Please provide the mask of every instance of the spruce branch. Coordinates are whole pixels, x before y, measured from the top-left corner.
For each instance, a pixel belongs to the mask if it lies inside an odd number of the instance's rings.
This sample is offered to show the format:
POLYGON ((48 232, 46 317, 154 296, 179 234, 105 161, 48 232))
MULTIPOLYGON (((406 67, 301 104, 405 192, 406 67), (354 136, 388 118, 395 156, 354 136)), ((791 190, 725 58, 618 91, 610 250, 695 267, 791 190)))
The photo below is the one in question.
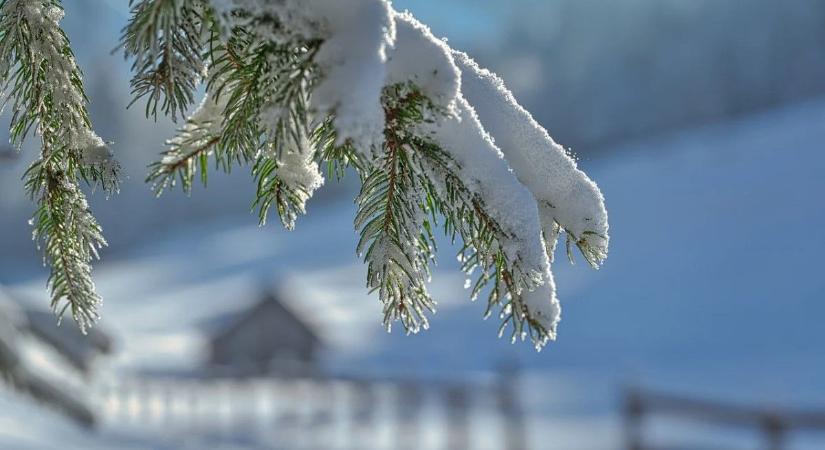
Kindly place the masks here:
MULTIPOLYGON (((261 44, 243 29, 236 29, 225 43, 214 42, 208 54, 210 66, 206 87, 207 97, 174 138, 167 142, 169 147, 162 155, 161 160, 151 165, 147 180, 158 195, 179 181, 185 192, 189 192, 198 174, 203 184, 207 184, 209 156, 214 157, 216 166, 227 172, 236 164, 255 163, 253 173, 259 181, 259 191, 255 206, 267 206, 259 211, 262 224, 271 203, 265 199, 268 194, 279 193, 277 180, 271 178, 277 158, 288 148, 292 151, 306 144, 302 139, 313 139, 309 123, 308 93, 314 77, 312 59, 318 44, 287 45, 268 42, 261 44)), ((300 211, 281 202, 278 211, 300 211)), ((293 195, 280 195, 281 199, 304 197, 293 195)))
MULTIPOLYGON (((212 62, 207 87, 207 94, 198 108, 187 120, 175 137, 167 141, 168 148, 163 152, 160 160, 150 165, 150 171, 147 177, 157 195, 180 182, 185 194, 190 192, 197 174, 203 184, 207 185, 209 156, 214 157, 216 166, 228 172, 234 164, 244 163, 254 159, 262 145, 261 136, 263 132, 259 125, 258 114, 262 101, 259 76, 266 71, 266 59, 238 58, 236 47, 246 43, 237 38, 226 44, 217 44, 209 53, 212 62)), ((252 50, 244 48, 244 52, 252 50)))
MULTIPOLYGON (((354 169, 361 181, 355 225, 361 236, 356 250, 367 264, 367 284, 381 299, 387 329, 397 319, 409 333, 428 326, 427 312, 436 308, 426 288, 436 251, 435 231, 440 227, 453 242, 461 239, 460 261, 468 276, 479 270, 471 295, 487 294, 487 315, 499 307, 503 330, 511 324, 513 339, 530 337, 538 348, 554 337, 560 313, 549 263, 561 231, 567 234, 567 254, 572 262, 575 245, 588 263, 597 268, 608 252, 607 218, 600 190, 515 100, 500 80, 451 48, 408 13, 397 13, 386 0, 333 6, 263 0, 130 0, 131 17, 119 43, 135 74, 131 84, 133 102, 146 99, 146 116, 157 119, 158 110, 175 121, 189 110, 198 89, 205 87, 204 101, 188 117, 146 177, 157 194, 178 184, 189 194, 198 177, 206 185, 210 160, 227 173, 236 165, 250 165, 258 188, 253 205, 262 226, 274 208, 285 228, 292 229, 315 190, 325 182, 318 165, 325 164, 328 174, 337 178, 354 169)), ((80 73, 65 34, 58 25, 63 13, 60 0, 0 0, 0 87, 12 109, 11 141, 18 146, 33 130, 41 139, 41 154, 25 174, 28 193, 39 205, 33 221, 35 237, 51 267, 52 306, 61 313, 68 309, 83 329, 95 321, 100 300, 91 281, 91 262, 105 242, 80 187, 80 181, 116 192, 118 167, 107 144, 92 131, 80 73)))
POLYGON ((102 186, 109 193, 117 191, 119 167, 107 145, 92 131, 80 72, 66 36, 59 24, 64 12, 58 0, 1 0, 0 5, 0 85, 6 96, 4 104, 12 103, 11 141, 19 147, 33 128, 41 139, 41 154, 24 175, 27 192, 38 205, 32 221, 34 227, 33 238, 44 251, 44 261, 50 264, 51 272, 48 283, 51 289, 52 307, 60 316, 70 308, 72 316, 83 330, 95 322, 100 301, 91 278, 91 261, 98 257, 97 250, 106 245, 99 225, 89 210, 85 196, 80 188, 80 181, 102 186))
POLYGON ((313 133, 313 141, 315 144, 316 154, 315 159, 321 163, 325 163, 328 176, 340 180, 345 176, 347 169, 351 167, 359 174, 364 174, 368 171, 366 164, 355 149, 349 144, 337 145, 337 134, 330 116, 317 127, 313 133))
MULTIPOLYGON (((488 290, 485 317, 497 306, 501 309, 502 324, 499 330, 501 335, 509 324, 512 329, 511 340, 529 337, 538 347, 554 336, 555 330, 548 330, 530 314, 523 298, 524 293, 535 287, 534 275, 524 272, 520 261, 510 261, 500 243, 510 237, 488 212, 484 199, 470 191, 458 173, 457 163, 439 146, 407 129, 404 142, 415 163, 410 166, 424 194, 424 199, 417 204, 427 216, 421 222, 423 242, 435 249, 435 242, 432 233, 441 218, 444 233, 454 241, 459 236, 464 243, 459 253, 462 269, 469 277, 476 269, 481 271, 472 287, 471 298, 476 299, 483 291, 488 290)), ((444 112, 439 110, 413 85, 398 85, 388 89, 396 94, 389 99, 402 97, 398 100, 407 119, 400 126, 410 128, 444 112)), ((392 142, 392 130, 400 124, 387 118, 388 142, 392 142)))
MULTIPOLYGON (((548 255, 554 251, 559 233, 567 231, 569 256, 575 244, 590 264, 595 266, 606 256, 607 224, 600 192, 564 155, 551 154, 554 159, 509 144, 507 156, 495 142, 514 143, 522 139, 499 139, 490 133, 463 91, 453 52, 410 15, 394 13, 387 2, 375 10, 368 33, 358 34, 356 15, 342 17, 298 3, 249 0, 234 2, 200 2, 196 0, 145 0, 138 6, 126 41, 143 42, 144 52, 160 48, 170 34, 169 26, 185 8, 199 5, 199 17, 186 19, 201 26, 197 34, 192 28, 180 45, 190 55, 198 55, 207 68, 205 101, 188 119, 148 176, 158 193, 178 182, 189 193, 198 174, 205 185, 210 158, 224 171, 249 163, 258 188, 253 206, 262 225, 274 208, 285 228, 291 229, 313 191, 324 182, 317 166, 325 164, 329 175, 340 179, 349 168, 358 173, 362 186, 356 200, 358 210, 354 223, 361 236, 356 251, 367 263, 367 285, 383 303, 384 323, 387 328, 397 319, 409 333, 427 327, 427 311, 434 311, 435 303, 426 290, 436 250, 435 231, 440 227, 451 240, 462 240, 459 258, 468 276, 478 271, 471 295, 487 294, 487 315, 500 308, 501 334, 511 325, 513 340, 530 338, 539 348, 555 336, 559 313, 548 255), (582 184, 581 198, 568 198, 564 186, 545 189, 541 173, 548 171, 582 184), (159 25, 141 24, 139 16, 152 12, 159 25), (566 203, 558 211, 571 213, 557 220, 554 204, 559 197, 566 203), (542 163, 541 168, 530 167, 531 158, 542 163), (422 68, 407 60, 422 58, 422 68), (574 233, 564 228, 575 223, 574 233), (134 38, 144 31, 146 40, 134 38)), ((545 145, 557 145, 506 93, 496 80, 477 69, 487 85, 476 86, 473 95, 498 95, 496 104, 478 103, 485 116, 510 121, 519 116, 545 145)), ((184 95, 165 103, 165 112, 174 117, 191 98, 184 95)), ((158 82, 144 94, 174 96, 170 85, 158 82)), ((520 124, 508 123, 496 129, 499 134, 521 130, 520 124)), ((157 50, 152 70, 169 69, 157 50)), ((182 92, 193 92, 191 86, 183 82, 182 92)))
POLYGON ((130 0, 131 19, 123 31, 120 45, 127 59, 133 59, 132 69, 135 74, 131 82, 133 99, 130 105, 143 98, 147 99, 145 109, 146 116, 156 119, 158 107, 175 122, 194 101, 195 91, 205 71, 202 55, 210 38, 214 38, 210 28, 211 22, 206 15, 207 11, 200 0, 130 0))
POLYGON ((507 326, 511 326, 511 340, 530 338, 538 346, 542 345, 556 332, 545 327, 529 313, 522 295, 534 287, 532 276, 523 272, 519 261, 510 261, 499 243, 508 236, 488 213, 483 200, 469 191, 455 171, 455 163, 440 148, 424 139, 417 138, 413 140, 416 152, 422 156, 422 166, 426 181, 427 203, 438 216, 433 216, 434 221, 440 216, 444 233, 454 241, 460 237, 463 243, 458 256, 464 272, 470 277, 477 269, 479 273, 471 288, 471 297, 473 301, 487 290, 487 306, 484 315, 489 318, 494 308, 500 308, 502 322, 498 333, 502 336, 507 326))
POLYGON ((258 45, 242 33, 217 51, 207 86, 207 91, 213 94, 224 105, 223 116, 223 126, 219 148, 224 151, 227 160, 239 163, 247 163, 254 160, 255 156, 264 144, 262 137, 264 131, 261 125, 259 115, 271 88, 272 80, 269 76, 270 66, 268 55, 272 48, 269 44, 258 45))
POLYGON ((509 260, 500 243, 510 237, 488 212, 484 199, 471 192, 459 175, 457 163, 441 148, 416 133, 416 126, 446 112, 439 109, 412 84, 400 84, 386 88, 382 99, 385 113, 385 140, 383 156, 365 169, 361 166, 362 188, 356 202, 359 208, 355 223, 361 234, 357 250, 368 264, 368 287, 378 291, 384 308, 384 324, 388 327, 398 319, 409 333, 427 327, 426 311, 434 312, 435 302, 425 289, 430 273, 429 263, 435 260, 436 243, 433 232, 441 221, 444 233, 452 239, 461 238, 464 243, 458 255, 463 269, 468 275, 481 270, 471 292, 472 299, 487 291, 487 308, 484 316, 489 316, 494 308, 500 308, 502 323, 499 334, 511 325, 513 340, 530 338, 539 347, 556 334, 530 314, 523 296, 536 285, 534 275, 524 271, 521 262, 509 260))
POLYGON ((70 172, 63 169, 60 154, 56 152, 50 155, 48 159, 38 160, 26 171, 27 189, 30 195, 39 205, 32 221, 34 227, 33 238, 44 251, 51 270, 48 282, 51 289, 51 305, 61 318, 68 308, 74 320, 84 331, 98 319, 97 309, 101 302, 91 277, 91 261, 98 258, 98 250, 106 245, 102 230, 89 210, 86 199, 70 172), (63 298, 65 303, 61 306, 63 298))
POLYGON ((193 128, 186 131, 180 131, 181 135, 175 140, 168 141, 169 149, 163 152, 161 160, 150 165, 150 171, 145 181, 151 184, 153 190, 158 197, 167 189, 173 186, 179 181, 183 191, 187 194, 191 192, 195 176, 199 175, 204 187, 207 183, 208 175, 208 159, 221 137, 211 135, 198 128, 193 128))
POLYGON ((409 128, 416 118, 415 109, 410 107, 410 97, 420 95, 415 91, 399 98, 399 89, 388 89, 384 97, 385 127, 384 155, 378 159, 363 177, 361 191, 356 200, 359 209, 355 219, 355 224, 361 235, 356 252, 364 257, 367 267, 367 286, 378 291, 380 300, 384 306, 384 325, 389 329, 393 321, 400 320, 406 331, 414 333, 429 326, 426 311, 434 312, 436 304, 427 291, 426 286, 430 276, 429 261, 434 258, 428 235, 424 232, 425 213, 422 209, 423 188, 414 166, 414 157, 407 144, 409 128))

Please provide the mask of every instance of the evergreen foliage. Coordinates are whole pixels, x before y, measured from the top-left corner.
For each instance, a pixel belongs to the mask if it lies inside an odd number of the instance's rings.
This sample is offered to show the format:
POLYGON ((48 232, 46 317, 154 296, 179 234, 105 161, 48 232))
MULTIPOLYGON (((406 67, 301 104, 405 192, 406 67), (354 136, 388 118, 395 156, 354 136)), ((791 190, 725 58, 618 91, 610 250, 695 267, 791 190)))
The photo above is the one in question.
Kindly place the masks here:
MULTIPOLYGON (((197 182, 207 184, 210 161, 222 171, 249 165, 258 189, 253 203, 262 225, 273 211, 285 227, 291 230, 312 194, 324 181, 319 166, 336 179, 354 171, 361 180, 354 223, 361 235, 356 250, 367 265, 367 288, 378 293, 387 329, 396 320, 410 333, 426 328, 437 303, 427 291, 439 228, 453 241, 460 240, 462 269, 469 275, 478 272, 471 296, 487 295, 487 314, 500 307, 503 331, 510 324, 513 339, 530 337, 538 349, 554 337, 559 314, 549 259, 560 232, 568 231, 568 256, 575 244, 594 268, 607 256, 607 223, 601 194, 575 163, 513 99, 500 82, 481 73, 505 103, 485 105, 481 112, 503 113, 523 121, 542 148, 532 153, 502 154, 461 92, 460 74, 452 50, 409 14, 394 12, 386 0, 359 0, 344 4, 331 0, 131 0, 131 19, 124 29, 120 46, 133 67, 132 102, 144 101, 146 116, 156 119, 159 112, 175 120, 185 116, 202 86, 207 94, 185 121, 147 177, 157 195, 178 184, 188 194, 197 182), (542 188, 544 174, 524 169, 526 158, 538 158, 536 167, 553 167, 560 176, 549 189, 542 188), (513 157, 520 164, 510 167, 507 159, 513 157), (560 191, 564 198, 549 198, 560 191)), ((0 79, 14 106, 12 137, 18 143, 35 123, 42 142, 41 158, 27 172, 27 187, 40 206, 35 217, 35 238, 43 244, 52 269, 51 283, 55 308, 63 297, 82 327, 94 322, 99 297, 95 294, 88 263, 105 242, 78 186, 81 180, 116 190, 112 158, 89 158, 107 147, 91 131, 80 79, 68 42, 57 24, 62 11, 58 0, 0 0, 0 79), (37 7, 46 19, 35 19, 37 7)), ((463 63, 478 69, 464 54, 463 63)), ((504 124, 516 132, 520 124, 504 124)))
POLYGON ((5 106, 11 106, 12 114, 10 129, 11 142, 19 147, 33 128, 41 141, 40 155, 25 173, 27 192, 38 205, 33 221, 34 238, 43 249, 51 270, 49 280, 52 296, 52 307, 61 314, 67 309, 83 329, 95 321, 100 298, 91 279, 91 261, 98 257, 97 250, 106 245, 99 225, 90 211, 84 194, 80 188, 81 182, 100 186, 108 193, 116 191, 118 167, 105 144, 91 129, 80 72, 66 36, 58 23, 64 13, 58 0, 1 0, 0 5, 0 78, 5 106))

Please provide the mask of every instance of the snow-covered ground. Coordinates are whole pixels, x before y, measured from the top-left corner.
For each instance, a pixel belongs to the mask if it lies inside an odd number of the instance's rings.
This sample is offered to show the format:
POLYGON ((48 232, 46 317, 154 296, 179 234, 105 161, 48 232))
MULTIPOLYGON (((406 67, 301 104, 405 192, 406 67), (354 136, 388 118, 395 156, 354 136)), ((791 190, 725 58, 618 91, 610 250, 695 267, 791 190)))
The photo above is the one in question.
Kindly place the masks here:
MULTIPOLYGON (((381 308, 364 287, 364 269, 353 252, 357 237, 351 225, 354 206, 346 202, 336 206, 309 204, 308 216, 300 218, 294 233, 271 226, 260 230, 252 217, 190 227, 165 236, 149 239, 126 257, 102 264, 95 277, 106 301, 102 325, 118 337, 120 353, 112 363, 114 370, 193 368, 202 349, 201 324, 210 317, 246 307, 264 285, 290 291, 289 304, 318 325, 329 347, 325 361, 333 371, 371 375, 457 376, 490 370, 501 362, 516 359, 525 371, 524 396, 536 448, 585 449, 615 448, 621 444, 618 399, 622 384, 638 384, 742 403, 825 408, 825 330, 818 319, 825 311, 821 256, 825 248, 825 212, 821 198, 825 190, 825 98, 739 120, 640 141, 609 149, 605 160, 580 162, 604 190, 611 215, 612 250, 604 269, 594 272, 581 262, 572 267, 559 254, 555 263, 563 312, 558 341, 536 354, 527 342, 514 345, 496 338, 497 319, 481 320, 484 305, 469 302, 450 247, 444 244, 431 291, 441 304, 429 330, 418 335, 388 334, 380 327, 381 308)), ((0 410, 0 442, 15 442, 15 448, 52 448, 34 442, 67 442, 61 448, 85 448, 97 438, 72 429, 50 414, 4 393, 0 410)), ((42 279, 14 288, 42 295, 42 279)), ((792 441, 802 448, 822 448, 825 436, 815 442, 792 441)), ((735 435, 731 446, 746 445, 754 436, 735 435)), ((659 434, 675 434, 681 427, 663 424, 659 434)), ((713 432, 700 427, 694 439, 713 432)))

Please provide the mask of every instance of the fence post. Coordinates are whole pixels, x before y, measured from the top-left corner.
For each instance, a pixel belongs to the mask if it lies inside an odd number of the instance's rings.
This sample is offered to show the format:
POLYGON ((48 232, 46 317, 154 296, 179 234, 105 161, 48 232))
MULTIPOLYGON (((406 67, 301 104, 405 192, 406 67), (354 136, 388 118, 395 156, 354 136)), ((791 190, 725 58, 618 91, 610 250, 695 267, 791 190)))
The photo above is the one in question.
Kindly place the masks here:
POLYGON ((469 413, 467 389, 465 386, 457 385, 447 387, 446 391, 446 395, 448 422, 447 436, 448 440, 448 449, 453 450, 461 450, 469 448, 469 413))
POLYGON ((771 415, 766 418, 762 426, 767 439, 767 450, 782 450, 784 441, 785 427, 782 421, 779 417, 771 415))
POLYGON ((351 448, 357 449, 361 449, 369 446, 373 431, 375 409, 377 402, 377 397, 374 391, 374 385, 368 381, 356 380, 353 384, 353 399, 351 415, 351 420, 352 428, 350 432, 351 448))
POLYGON ((498 407, 504 421, 505 447, 508 450, 527 450, 527 430, 524 415, 520 403, 518 390, 520 386, 520 380, 517 362, 511 361, 499 365, 496 390, 498 407))
POLYGON ((308 432, 312 435, 311 444, 311 448, 322 449, 329 449, 333 447, 335 443, 334 430, 333 426, 338 398, 333 381, 320 378, 312 378, 313 386, 311 390, 312 402, 311 416, 309 418, 308 432))
POLYGON ((627 389, 625 393, 623 412, 624 424, 626 440, 626 445, 628 450, 643 450, 641 423, 644 412, 642 400, 638 393, 627 389))
POLYGON ((418 436, 420 432, 418 420, 421 408, 423 402, 421 388, 414 382, 402 382, 397 385, 396 409, 397 413, 397 448, 401 450, 414 450, 420 448, 418 436))

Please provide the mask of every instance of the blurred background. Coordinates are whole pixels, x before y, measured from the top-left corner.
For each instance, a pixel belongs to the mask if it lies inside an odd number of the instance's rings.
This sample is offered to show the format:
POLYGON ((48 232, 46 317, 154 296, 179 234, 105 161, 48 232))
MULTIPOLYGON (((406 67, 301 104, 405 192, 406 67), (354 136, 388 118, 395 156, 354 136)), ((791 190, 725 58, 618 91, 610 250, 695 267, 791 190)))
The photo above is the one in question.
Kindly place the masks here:
POLYGON ((175 190, 156 200, 142 179, 174 130, 172 122, 145 120, 141 106, 129 109, 129 64, 112 50, 128 17, 127 2, 118 0, 66 0, 65 25, 84 73, 95 130, 112 144, 126 174, 120 195, 108 200, 99 192, 90 200, 110 243, 94 273, 104 304, 100 325, 85 339, 68 323, 57 330, 47 308, 46 269, 30 238, 33 206, 23 193, 21 177, 37 151, 34 139, 19 153, 0 150, 0 317, 0 360, 24 361, 32 374, 30 386, 0 388, 0 449, 50 449, 479 448, 490 449, 825 449, 825 282, 822 259, 825 246, 825 3, 820 0, 512 0, 395 0, 396 9, 408 8, 439 35, 503 77, 518 99, 577 159, 606 195, 611 227, 611 256, 599 272, 558 257, 554 270, 564 313, 557 341, 538 354, 528 345, 497 338, 498 319, 482 320, 485 305, 470 301, 451 248, 445 239, 431 288, 440 305, 428 331, 411 336, 381 328, 381 306, 364 288, 365 268, 354 253, 357 236, 352 224, 357 179, 328 180, 291 233, 274 224, 259 228, 250 208, 255 190, 248 170, 211 174, 208 188, 197 187, 189 198, 175 190))

